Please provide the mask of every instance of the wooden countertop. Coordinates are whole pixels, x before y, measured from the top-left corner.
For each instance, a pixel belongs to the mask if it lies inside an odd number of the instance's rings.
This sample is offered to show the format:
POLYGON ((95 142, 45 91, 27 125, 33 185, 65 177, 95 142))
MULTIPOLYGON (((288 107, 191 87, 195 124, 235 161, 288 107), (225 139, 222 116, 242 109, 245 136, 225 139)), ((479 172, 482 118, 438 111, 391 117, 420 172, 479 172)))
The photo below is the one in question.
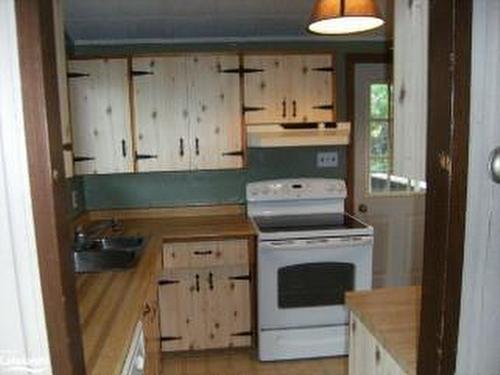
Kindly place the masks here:
POLYGON ((413 287, 376 289, 371 291, 346 293, 346 304, 351 311, 364 324, 377 340, 390 354, 407 374, 416 374, 421 302, 421 289, 418 285, 413 287))
POLYGON ((126 357, 136 323, 140 319, 148 288, 156 279, 161 262, 161 244, 166 241, 174 241, 204 239, 213 239, 227 237, 246 237, 255 235, 250 222, 242 215, 206 215, 198 217, 182 217, 126 219, 121 221, 125 226, 124 235, 140 234, 149 237, 149 241, 140 261, 135 268, 125 271, 77 275, 77 294, 85 362, 87 373, 94 375, 109 375, 120 374, 126 357))

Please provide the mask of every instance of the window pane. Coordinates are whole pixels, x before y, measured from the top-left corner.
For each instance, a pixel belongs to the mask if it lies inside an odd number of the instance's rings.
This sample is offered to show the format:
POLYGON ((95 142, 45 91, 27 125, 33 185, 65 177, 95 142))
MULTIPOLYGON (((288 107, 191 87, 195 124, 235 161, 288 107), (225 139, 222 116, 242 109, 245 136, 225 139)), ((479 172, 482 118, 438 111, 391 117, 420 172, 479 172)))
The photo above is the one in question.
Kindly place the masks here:
POLYGON ((389 119, 389 84, 374 84, 370 85, 370 117, 378 119, 389 119))
POLYGON ((391 168, 391 154, 389 134, 389 123, 385 121, 370 121, 370 141, 369 160, 370 158, 369 167, 370 173, 377 172, 382 172, 389 173, 391 168))

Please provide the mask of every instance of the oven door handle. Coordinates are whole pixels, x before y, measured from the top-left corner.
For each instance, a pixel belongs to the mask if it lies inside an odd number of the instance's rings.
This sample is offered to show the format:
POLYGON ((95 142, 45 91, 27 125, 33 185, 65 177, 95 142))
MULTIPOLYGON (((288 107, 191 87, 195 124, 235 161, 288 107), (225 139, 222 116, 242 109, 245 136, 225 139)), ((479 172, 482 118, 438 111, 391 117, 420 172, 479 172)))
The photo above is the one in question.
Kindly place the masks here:
POLYGON ((259 243, 262 249, 277 250, 298 250, 298 251, 310 249, 344 247, 349 247, 369 245, 373 244, 373 237, 369 236, 357 236, 353 237, 333 238, 319 238, 296 240, 268 241, 259 243))

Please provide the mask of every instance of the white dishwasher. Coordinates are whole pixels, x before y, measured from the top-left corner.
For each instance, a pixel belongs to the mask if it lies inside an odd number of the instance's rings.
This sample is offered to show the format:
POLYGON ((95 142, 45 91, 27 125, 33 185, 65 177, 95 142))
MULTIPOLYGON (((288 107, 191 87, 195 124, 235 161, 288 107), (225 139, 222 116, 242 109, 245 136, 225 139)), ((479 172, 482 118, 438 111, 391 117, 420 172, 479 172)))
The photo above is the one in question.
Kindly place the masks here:
POLYGON ((134 333, 126 359, 122 370, 121 375, 143 375, 144 373, 146 357, 145 354, 145 345, 143 327, 140 320, 135 327, 134 333))

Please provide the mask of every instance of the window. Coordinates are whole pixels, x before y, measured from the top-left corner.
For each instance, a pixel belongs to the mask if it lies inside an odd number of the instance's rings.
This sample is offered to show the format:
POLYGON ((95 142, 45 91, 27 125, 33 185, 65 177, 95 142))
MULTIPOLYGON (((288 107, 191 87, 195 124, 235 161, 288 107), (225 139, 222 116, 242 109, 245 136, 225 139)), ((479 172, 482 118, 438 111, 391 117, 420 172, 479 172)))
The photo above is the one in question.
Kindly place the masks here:
POLYGON ((401 192, 410 192, 425 191, 426 187, 425 182, 412 180, 401 176, 395 176, 393 173, 393 126, 392 87, 388 82, 371 83, 369 95, 369 144, 368 158, 369 174, 369 192, 374 193, 401 192))

